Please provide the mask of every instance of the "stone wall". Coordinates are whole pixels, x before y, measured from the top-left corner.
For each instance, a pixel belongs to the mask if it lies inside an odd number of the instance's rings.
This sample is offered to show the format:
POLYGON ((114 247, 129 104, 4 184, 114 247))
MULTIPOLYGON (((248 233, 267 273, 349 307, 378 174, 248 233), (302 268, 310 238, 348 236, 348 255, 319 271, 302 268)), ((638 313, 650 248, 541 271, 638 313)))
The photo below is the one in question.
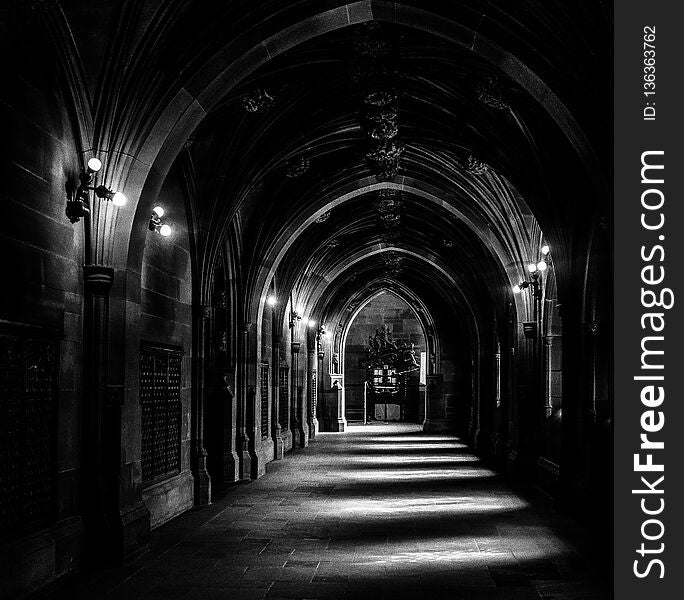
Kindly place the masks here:
MULTIPOLYGON (((0 163, 3 185, 0 194, 0 253, 4 260, 3 292, 0 296, 0 334, 10 336, 20 344, 56 347, 57 386, 53 400, 55 412, 44 425, 52 440, 49 473, 39 487, 52 490, 47 498, 49 514, 34 523, 3 529, 0 542, 0 597, 16 597, 78 570, 81 561, 82 527, 79 512, 79 468, 81 460, 79 422, 80 415, 81 363, 83 229, 81 223, 72 225, 65 215, 67 182, 77 180, 80 159, 66 107, 70 104, 59 90, 58 73, 54 53, 48 52, 40 35, 33 36, 27 48, 6 20, 0 20, 0 48, 6 60, 1 61, 0 120, 3 124, 3 159, 0 163), (21 60, 21 69, 12 69, 16 60, 21 60)), ((3 435, 7 433, 7 411, 13 399, 3 392, 2 411, 3 435)), ((0 455, 0 461, 10 470, 24 468, 12 457, 0 455)), ((32 460, 33 449, 22 455, 22 459, 32 460)), ((5 501, 21 504, 21 500, 4 497, 5 501)), ((3 368, 3 379, 9 373, 3 368)))
POLYGON ((190 249, 182 189, 173 172, 163 185, 157 203, 165 209, 163 220, 173 228, 173 232, 168 238, 150 230, 147 234, 141 272, 141 311, 139 339, 128 340, 128 352, 134 354, 139 351, 140 345, 149 344, 182 352, 180 459, 180 472, 151 485, 145 484, 143 488, 143 499, 150 512, 150 521, 153 529, 193 506, 193 479, 190 470, 191 436, 192 279, 190 249))

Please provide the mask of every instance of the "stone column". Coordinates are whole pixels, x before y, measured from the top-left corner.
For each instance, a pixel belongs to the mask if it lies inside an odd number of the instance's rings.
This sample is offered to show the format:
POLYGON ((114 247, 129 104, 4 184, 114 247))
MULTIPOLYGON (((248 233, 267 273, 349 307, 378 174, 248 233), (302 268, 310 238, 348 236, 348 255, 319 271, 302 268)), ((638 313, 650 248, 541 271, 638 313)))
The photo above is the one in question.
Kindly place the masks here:
POLYGON ((449 425, 446 413, 446 400, 443 391, 443 378, 442 374, 427 374, 426 397, 426 417, 422 427, 425 432, 442 432, 449 429, 449 425))
POLYGON ((563 508, 577 510, 579 501, 587 497, 586 481, 583 467, 585 434, 584 428, 587 412, 591 405, 587 401, 586 378, 586 341, 579 301, 574 303, 568 302, 562 303, 561 314, 563 332, 562 343, 562 367, 563 379, 562 402, 562 436, 563 440, 560 466, 558 503, 563 508))
POLYGON ((272 425, 271 429, 274 442, 274 458, 278 460, 282 459, 284 455, 284 445, 282 433, 282 427, 280 423, 279 381, 280 371, 280 346, 282 342, 282 334, 275 332, 275 320, 274 318, 272 352, 272 408, 271 412, 272 418, 272 425))
POLYGON ((544 390, 544 400, 543 417, 544 421, 550 417, 553 413, 552 396, 552 347, 555 339, 550 335, 548 335, 543 338, 543 348, 544 356, 543 360, 545 373, 544 378, 545 385, 544 390))
POLYGON ((207 378, 210 337, 209 326, 211 315, 211 306, 200 306, 196 320, 196 333, 197 337, 195 363, 196 374, 195 389, 192 395, 192 437, 191 468, 194 479, 194 488, 195 504, 199 506, 211 504, 211 480, 206 467, 207 454, 204 444, 204 415, 207 390, 207 378))
POLYGON ((293 417, 292 429, 293 437, 293 447, 308 447, 308 425, 307 421, 305 401, 302 395, 302 386, 300 386, 299 373, 299 360, 300 342, 291 342, 292 366, 291 377, 292 402, 291 402, 293 417))
POLYGON ((599 333, 599 326, 598 321, 591 321, 586 324, 587 338, 587 346, 589 357, 588 363, 590 367, 588 375, 590 384, 588 404, 586 415, 586 421, 591 426, 595 425, 597 421, 597 337, 599 333))
POLYGON ((343 385, 342 386, 343 375, 339 374, 331 374, 331 388, 325 392, 324 399, 324 404, 323 423, 325 431, 336 432, 343 432, 347 429, 347 424, 345 416, 345 401, 343 385))
POLYGON ((509 454, 509 474, 519 479, 529 479, 533 477, 536 469, 539 421, 540 410, 543 405, 540 396, 542 385, 540 372, 539 329, 536 321, 522 323, 519 331, 518 346, 515 358, 516 366, 517 401, 512 416, 516 433, 517 444, 514 452, 509 454))
POLYGON ((307 398, 308 429, 309 439, 313 439, 318 431, 318 422, 316 413, 317 407, 317 401, 318 375, 315 344, 308 349, 307 358, 309 378, 307 398))
POLYGON ((116 426, 106 420, 107 413, 111 413, 106 393, 108 352, 109 296, 113 280, 113 268, 95 265, 84 265, 84 285, 83 378, 82 481, 83 515, 85 527, 86 559, 93 564, 102 564, 114 558, 116 535, 116 517, 119 493, 116 477, 115 448, 105 447, 105 442, 114 443, 116 438, 107 435, 106 428, 116 426))
POLYGON ((289 422, 292 435, 292 442, 293 448, 300 446, 300 439, 301 427, 299 422, 297 406, 298 372, 298 362, 300 346, 300 342, 291 342, 290 349, 290 396, 289 400, 290 418, 289 422))
POLYGON ((240 477, 240 463, 238 454, 236 449, 238 428, 237 423, 237 399, 233 389, 230 384, 230 378, 227 374, 223 376, 223 384, 221 387, 221 393, 219 401, 224 402, 223 453, 223 480, 227 483, 233 483, 239 481, 240 477))
POLYGON ((114 272, 110 267, 89 264, 84 266, 84 297, 83 368, 82 491, 85 531, 85 560, 94 565, 131 558, 143 552, 149 542, 150 524, 149 512, 142 501, 140 489, 133 486, 123 475, 124 469, 121 463, 122 407, 123 398, 120 387, 109 385, 110 301, 114 272))
POLYGON ((314 407, 316 422, 316 434, 321 430, 322 416, 322 409, 324 401, 323 393, 325 382, 324 359, 325 355, 324 351, 321 351, 319 345, 319 350, 317 354, 317 370, 316 403, 314 407))
POLYGON ((265 458, 261 453, 262 449, 261 445, 262 439, 261 435, 260 412, 260 408, 258 405, 258 398, 255 385, 249 385, 247 392, 247 423, 248 445, 250 455, 251 475, 251 479, 257 479, 265 474, 265 458))
POLYGON ((238 411, 239 417, 238 440, 237 446, 239 459, 239 479, 245 481, 251 480, 252 467, 251 462, 250 447, 250 443, 248 431, 248 414, 249 408, 248 385, 248 340, 251 323, 245 321, 240 328, 240 335, 238 355, 238 411))

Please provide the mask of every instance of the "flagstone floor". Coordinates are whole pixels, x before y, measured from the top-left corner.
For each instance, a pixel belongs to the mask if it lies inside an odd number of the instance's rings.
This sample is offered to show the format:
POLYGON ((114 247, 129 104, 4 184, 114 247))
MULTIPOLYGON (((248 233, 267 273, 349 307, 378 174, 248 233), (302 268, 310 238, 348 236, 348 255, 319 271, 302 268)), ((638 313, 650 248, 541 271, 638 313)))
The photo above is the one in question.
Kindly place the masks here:
POLYGON ((288 454, 284 460, 269 464, 267 474, 258 481, 228 488, 212 506, 191 511, 153 532, 152 552, 135 564, 73 583, 54 595, 68 598, 217 600, 248 599, 348 599, 553 600, 597 600, 610 598, 606 560, 599 560, 589 534, 570 519, 560 517, 545 503, 513 491, 496 473, 485 467, 463 442, 452 436, 423 434, 418 426, 378 424, 352 427, 347 434, 319 434, 308 449, 288 454))

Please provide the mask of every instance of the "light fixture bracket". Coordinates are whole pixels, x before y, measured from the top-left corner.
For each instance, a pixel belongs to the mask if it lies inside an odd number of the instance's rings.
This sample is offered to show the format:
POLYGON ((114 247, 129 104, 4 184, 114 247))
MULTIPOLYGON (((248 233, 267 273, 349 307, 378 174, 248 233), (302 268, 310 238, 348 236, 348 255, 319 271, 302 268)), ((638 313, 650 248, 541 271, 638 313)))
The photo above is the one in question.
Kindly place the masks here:
MULTIPOLYGON (((97 171, 88 166, 81 170, 79 177, 79 185, 74 193, 68 196, 65 212, 71 223, 74 224, 91 213, 90 191, 92 191, 98 199, 109 201, 114 200, 117 193, 104 185, 94 186, 95 175, 97 171)), ((118 204, 115 200, 113 204, 118 204)))

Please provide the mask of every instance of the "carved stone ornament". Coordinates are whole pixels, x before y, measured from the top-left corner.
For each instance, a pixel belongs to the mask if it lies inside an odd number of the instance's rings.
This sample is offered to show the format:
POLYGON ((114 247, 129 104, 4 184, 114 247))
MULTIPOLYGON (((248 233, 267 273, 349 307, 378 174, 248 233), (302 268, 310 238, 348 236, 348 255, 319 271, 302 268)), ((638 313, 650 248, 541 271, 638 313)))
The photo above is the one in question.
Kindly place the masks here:
POLYGON ((322 214, 317 218, 315 220, 316 223, 320 224, 324 223, 328 221, 331 215, 331 210, 327 211, 322 214))
POLYGON ((395 138, 383 144, 377 146, 366 153, 366 158, 377 178, 382 181, 390 180, 397 176, 400 164, 400 158, 403 153, 405 148, 404 143, 400 140, 395 138))
POLYGON ((366 56, 375 59, 388 56, 391 52, 392 46, 389 40, 383 36, 382 28, 379 23, 374 21, 364 24, 356 30, 353 42, 353 48, 355 53, 360 56, 366 56))
POLYGON ((369 106, 383 108, 388 106, 397 101, 398 96, 395 90, 376 90, 367 94, 364 98, 364 103, 369 106))
POLYGON ((369 133, 371 138, 375 140, 386 140, 391 139, 397 136, 399 130, 396 122, 383 121, 371 129, 369 133))
POLYGON ((242 105, 245 111, 249 113, 256 114, 265 112, 273 106, 275 102, 274 98, 266 89, 257 89, 242 98, 242 105))
POLYGON ((367 119, 373 123, 395 123, 398 118, 398 108, 394 105, 389 105, 384 108, 372 110, 367 113, 367 119))
POLYGON ((304 175, 310 170, 311 164, 310 160, 303 157, 294 160, 287 163, 285 173, 287 178, 296 178, 300 177, 304 175))
POLYGON ((223 289, 222 291, 217 292, 215 298, 215 305, 219 308, 226 308, 227 306, 227 297, 226 293, 223 289))
POLYGON ((470 155, 462 164, 463 169, 468 173, 475 175, 481 175, 485 173, 489 170, 489 166, 483 161, 479 159, 472 155, 470 155))
POLYGON ((381 243, 387 244, 391 244, 397 241, 400 236, 400 232, 398 228, 394 227, 396 228, 391 228, 381 232, 379 235, 379 239, 381 243))
POLYGON ((497 77, 492 76, 487 78, 478 85, 477 92, 478 98, 484 105, 497 110, 504 110, 510 108, 510 106, 503 97, 502 91, 497 77))
POLYGON ((397 275, 401 273, 403 269, 402 257, 394 253, 389 253, 384 256, 384 261, 387 273, 393 275, 397 275))

